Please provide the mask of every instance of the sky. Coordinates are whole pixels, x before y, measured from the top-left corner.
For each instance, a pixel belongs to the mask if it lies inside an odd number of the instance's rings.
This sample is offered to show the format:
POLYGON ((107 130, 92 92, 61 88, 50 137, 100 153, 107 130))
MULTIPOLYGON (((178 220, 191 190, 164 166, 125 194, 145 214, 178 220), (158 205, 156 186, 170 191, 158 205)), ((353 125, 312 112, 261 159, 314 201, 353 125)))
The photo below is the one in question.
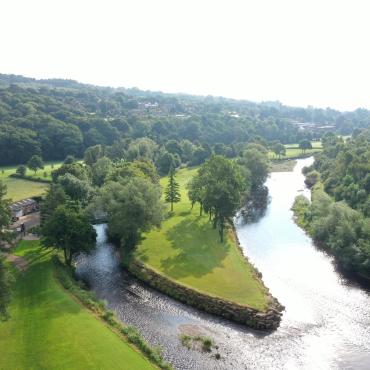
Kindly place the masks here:
POLYGON ((370 28, 370 1, 364 0, 131 0, 0 0, 0 73, 19 74, 36 78, 67 78, 98 85, 137 87, 143 89, 220 96, 257 101, 279 100, 286 105, 328 107, 349 111, 359 107, 370 108, 370 50, 369 46, 370 28))

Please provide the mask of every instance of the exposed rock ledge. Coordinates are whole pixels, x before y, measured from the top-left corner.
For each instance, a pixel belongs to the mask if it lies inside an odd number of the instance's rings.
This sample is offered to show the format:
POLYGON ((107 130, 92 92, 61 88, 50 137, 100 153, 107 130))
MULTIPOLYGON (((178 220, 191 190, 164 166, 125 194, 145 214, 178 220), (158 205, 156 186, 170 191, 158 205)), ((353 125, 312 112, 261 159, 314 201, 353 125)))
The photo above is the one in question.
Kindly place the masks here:
MULTIPOLYGON (((251 328, 259 330, 274 330, 278 328, 284 307, 270 294, 266 288, 269 303, 266 311, 261 311, 223 299, 208 295, 180 284, 155 271, 140 261, 136 260, 132 258, 128 265, 128 270, 138 278, 154 288, 182 302, 212 314, 218 315, 236 322, 241 323, 251 328)), ((255 275, 260 276, 257 270, 255 275)))

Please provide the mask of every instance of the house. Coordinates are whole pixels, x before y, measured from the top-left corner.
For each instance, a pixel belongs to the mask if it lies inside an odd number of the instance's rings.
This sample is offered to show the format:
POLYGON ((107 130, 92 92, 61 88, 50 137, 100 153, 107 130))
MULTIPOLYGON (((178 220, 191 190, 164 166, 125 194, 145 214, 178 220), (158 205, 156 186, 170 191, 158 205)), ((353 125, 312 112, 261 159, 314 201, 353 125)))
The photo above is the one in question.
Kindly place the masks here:
POLYGON ((12 220, 16 220, 23 216, 36 211, 39 209, 37 201, 31 198, 29 198, 17 202, 10 205, 12 220))

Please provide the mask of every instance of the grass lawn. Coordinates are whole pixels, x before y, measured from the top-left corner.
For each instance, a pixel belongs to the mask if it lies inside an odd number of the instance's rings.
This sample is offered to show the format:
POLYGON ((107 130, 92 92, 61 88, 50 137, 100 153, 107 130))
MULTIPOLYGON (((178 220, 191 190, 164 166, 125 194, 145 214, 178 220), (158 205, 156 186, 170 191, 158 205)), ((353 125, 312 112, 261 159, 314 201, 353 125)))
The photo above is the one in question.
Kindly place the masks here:
MULTIPOLYGON (((240 252, 230 232, 223 244, 219 242, 218 232, 212 228, 207 215, 199 217, 199 206, 194 206, 193 211, 187 196, 186 184, 197 171, 193 169, 182 169, 175 175, 181 187, 181 202, 174 205, 174 214, 164 221, 160 230, 153 230, 145 235, 145 239, 138 247, 134 256, 139 259, 158 272, 187 286, 210 295, 216 296, 261 310, 267 307, 267 298, 264 287, 254 276, 253 269, 240 252)), ((161 184, 166 187, 168 179, 163 177, 161 184)))
MULTIPOLYGON (((9 166, 7 167, 0 167, 0 178, 7 187, 7 197, 15 201, 21 200, 29 197, 41 195, 45 192, 49 185, 46 183, 32 182, 32 181, 9 177, 9 175, 14 174, 16 170, 17 166, 9 166)), ((51 171, 61 166, 61 162, 50 162, 45 165, 44 170, 38 170, 35 176, 34 171, 27 170, 27 176, 35 178, 39 177, 39 178, 51 180, 51 171), (44 177, 44 172, 48 175, 44 177)))
MULTIPOLYGON (((295 144, 293 144, 286 148, 286 155, 281 157, 284 159, 285 158, 295 158, 300 156, 303 154, 301 149, 298 148, 298 145, 296 148, 291 146, 295 144)), ((305 154, 313 154, 322 150, 321 148, 312 148, 314 149, 309 149, 305 151, 305 154)), ((279 157, 274 153, 271 150, 268 154, 268 155, 270 159, 275 159, 279 157)))
POLYGON ((18 274, 15 284, 10 310, 11 318, 5 322, 0 322, 0 370, 55 370, 59 369, 72 370, 99 369, 142 370, 155 369, 141 354, 137 352, 72 298, 59 284, 54 278, 50 251, 41 250, 38 241, 23 241, 17 249, 16 254, 27 258, 30 262, 30 267, 26 272, 18 274))
POLYGON ((45 183, 41 183, 25 180, 8 177, 2 178, 0 178, 7 187, 7 193, 6 198, 10 198, 13 202, 34 196, 42 195, 45 192, 49 185, 45 183))
MULTIPOLYGON (((321 141, 311 141, 312 148, 315 149, 322 149, 322 145, 321 141)), ((299 143, 295 143, 293 144, 289 144, 283 145, 287 148, 299 148, 299 143)))

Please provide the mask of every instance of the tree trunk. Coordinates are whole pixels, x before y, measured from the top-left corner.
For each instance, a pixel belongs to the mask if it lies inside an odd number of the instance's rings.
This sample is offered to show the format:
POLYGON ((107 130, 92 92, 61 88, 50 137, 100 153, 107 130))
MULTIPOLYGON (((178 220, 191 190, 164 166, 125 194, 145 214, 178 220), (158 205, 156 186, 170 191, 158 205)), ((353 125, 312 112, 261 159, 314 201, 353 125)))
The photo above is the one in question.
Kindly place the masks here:
POLYGON ((173 212, 173 202, 171 200, 171 212, 173 212))
POLYGON ((71 266, 72 260, 72 253, 70 250, 67 263, 68 266, 71 266))
POLYGON ((65 262, 67 265, 67 253, 66 248, 63 249, 65 262))
POLYGON ((209 214, 209 221, 213 220, 212 219, 212 212, 210 209, 209 214))
POLYGON ((224 227, 222 223, 220 226, 219 232, 220 236, 220 242, 223 243, 224 241, 224 227))
POLYGON ((200 216, 202 216, 203 211, 203 207, 201 202, 200 204, 200 216))

